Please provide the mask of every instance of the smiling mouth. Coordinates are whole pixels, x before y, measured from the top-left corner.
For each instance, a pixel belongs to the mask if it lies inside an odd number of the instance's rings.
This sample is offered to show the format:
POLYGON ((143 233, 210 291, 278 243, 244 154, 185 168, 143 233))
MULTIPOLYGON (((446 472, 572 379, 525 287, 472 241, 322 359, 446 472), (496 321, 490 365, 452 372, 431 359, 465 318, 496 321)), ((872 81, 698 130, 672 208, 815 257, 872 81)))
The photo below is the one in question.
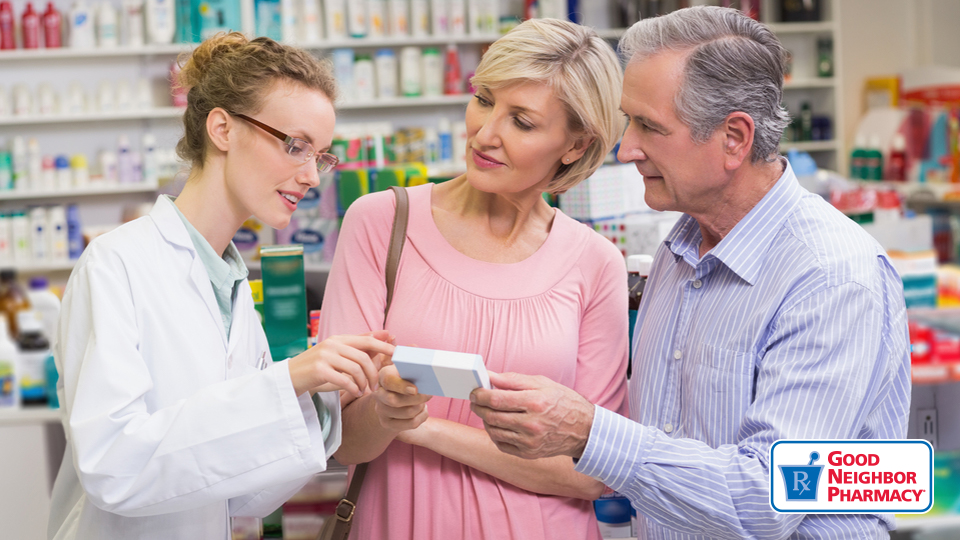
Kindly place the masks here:
POLYGON ((299 199, 292 195, 287 193, 278 192, 278 193, 292 204, 296 205, 298 203, 299 199))
POLYGON ((486 162, 488 162, 494 165, 502 165, 504 164, 479 151, 473 150, 474 155, 478 158, 486 162))

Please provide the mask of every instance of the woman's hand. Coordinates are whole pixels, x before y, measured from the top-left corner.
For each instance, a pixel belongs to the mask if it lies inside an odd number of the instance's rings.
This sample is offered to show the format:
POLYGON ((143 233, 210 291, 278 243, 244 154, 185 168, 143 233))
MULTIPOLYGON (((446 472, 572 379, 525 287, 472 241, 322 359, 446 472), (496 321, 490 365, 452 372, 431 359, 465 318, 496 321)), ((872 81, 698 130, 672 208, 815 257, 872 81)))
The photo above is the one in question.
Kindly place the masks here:
POLYGON ((380 330, 360 335, 347 335, 331 337, 289 360, 289 369, 295 392, 298 396, 308 391, 317 392, 339 390, 358 396, 370 389, 377 380, 378 363, 373 360, 379 355, 392 356, 395 347, 390 343, 393 339, 387 331, 380 330))
POLYGON ((432 396, 419 394, 415 385, 401 378, 395 366, 390 364, 381 368, 379 372, 379 386, 374 393, 374 407, 380 424, 383 428, 395 432, 400 432, 416 428, 426 421, 428 414, 426 403, 432 396))

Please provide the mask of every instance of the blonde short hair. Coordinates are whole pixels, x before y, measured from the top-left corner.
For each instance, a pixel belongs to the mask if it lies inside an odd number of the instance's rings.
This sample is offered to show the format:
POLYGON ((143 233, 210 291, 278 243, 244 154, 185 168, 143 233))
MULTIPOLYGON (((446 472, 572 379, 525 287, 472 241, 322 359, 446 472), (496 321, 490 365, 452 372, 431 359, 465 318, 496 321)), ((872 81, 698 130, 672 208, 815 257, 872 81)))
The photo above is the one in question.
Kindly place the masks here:
POLYGON ((619 109, 623 75, 618 59, 613 49, 591 28, 556 19, 532 19, 525 21, 493 43, 483 56, 471 81, 475 87, 500 88, 519 83, 533 82, 548 84, 567 110, 568 129, 573 135, 593 139, 582 158, 569 165, 562 164, 546 190, 552 193, 563 193, 591 175, 602 163, 622 134, 624 121, 619 109))

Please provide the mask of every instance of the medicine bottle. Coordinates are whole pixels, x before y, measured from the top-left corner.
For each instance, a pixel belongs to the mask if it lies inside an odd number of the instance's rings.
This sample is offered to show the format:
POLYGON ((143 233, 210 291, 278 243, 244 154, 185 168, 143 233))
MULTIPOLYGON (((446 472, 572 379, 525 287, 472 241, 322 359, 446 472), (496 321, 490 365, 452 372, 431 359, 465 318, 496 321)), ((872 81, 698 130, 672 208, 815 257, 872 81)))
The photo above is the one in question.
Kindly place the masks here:
POLYGON ((628 361, 628 377, 630 376, 633 353, 633 342, 634 330, 645 284, 653 261, 653 257, 645 254, 631 255, 627 257, 628 285, 628 307, 629 325, 630 361, 628 361))

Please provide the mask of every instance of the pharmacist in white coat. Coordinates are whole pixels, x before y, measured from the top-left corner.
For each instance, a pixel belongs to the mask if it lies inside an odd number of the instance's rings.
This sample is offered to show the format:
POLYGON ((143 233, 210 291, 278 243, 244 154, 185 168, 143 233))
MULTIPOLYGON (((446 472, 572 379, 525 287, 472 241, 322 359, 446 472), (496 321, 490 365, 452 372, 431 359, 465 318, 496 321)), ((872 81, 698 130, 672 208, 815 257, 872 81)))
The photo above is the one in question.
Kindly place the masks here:
POLYGON ((55 350, 60 379, 58 390, 68 445, 54 489, 48 537, 60 539, 230 539, 230 516, 267 516, 315 475, 340 443, 339 389, 360 396, 377 377, 377 354, 393 354, 387 332, 331 338, 295 357, 274 363, 254 307, 242 260, 230 238, 251 214, 276 229, 286 226, 299 199, 318 182, 318 172, 337 163, 327 151, 333 135, 335 87, 330 69, 303 51, 262 38, 251 41, 239 34, 217 36, 200 45, 182 69, 180 82, 190 90, 184 121, 186 134, 177 151, 193 164, 188 182, 176 200, 161 195, 149 216, 140 218, 94 240, 85 251, 67 284, 55 350), (314 406, 312 393, 319 393, 322 406, 314 406))

